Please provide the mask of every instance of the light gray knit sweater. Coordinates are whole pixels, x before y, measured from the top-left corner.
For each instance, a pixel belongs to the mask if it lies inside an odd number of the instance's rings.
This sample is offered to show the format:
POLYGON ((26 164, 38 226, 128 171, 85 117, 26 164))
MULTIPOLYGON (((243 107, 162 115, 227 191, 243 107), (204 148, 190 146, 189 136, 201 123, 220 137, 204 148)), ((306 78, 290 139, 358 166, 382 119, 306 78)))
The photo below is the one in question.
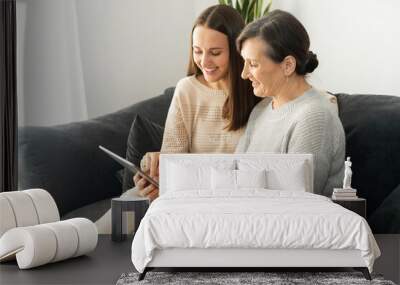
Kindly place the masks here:
POLYGON ((312 153, 314 158, 314 193, 330 196, 334 187, 340 187, 344 173, 345 143, 345 137, 343 127, 337 113, 336 105, 326 100, 326 96, 312 87, 302 95, 280 107, 276 109, 272 109, 271 99, 267 98, 263 100, 255 107, 250 116, 245 133, 241 138, 236 148, 236 153, 253 152, 284 153, 312 153))

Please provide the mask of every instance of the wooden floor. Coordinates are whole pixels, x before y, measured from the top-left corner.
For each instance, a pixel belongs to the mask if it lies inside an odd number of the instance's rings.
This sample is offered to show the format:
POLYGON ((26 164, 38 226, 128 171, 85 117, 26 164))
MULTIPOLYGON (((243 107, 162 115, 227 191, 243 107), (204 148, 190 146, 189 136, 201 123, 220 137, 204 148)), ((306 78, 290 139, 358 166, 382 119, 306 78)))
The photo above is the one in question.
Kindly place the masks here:
MULTIPOLYGON (((99 236, 99 242, 96 250, 88 255, 27 270, 19 270, 17 266, 16 262, 11 262, 0 264, 0 285, 13 284, 115 284, 122 273, 134 271, 130 256, 132 237, 120 243, 113 243, 109 235, 99 236)), ((385 278, 400 284, 400 235, 375 235, 376 239, 382 252, 382 257, 377 260, 374 268, 374 272, 384 274, 385 278)))

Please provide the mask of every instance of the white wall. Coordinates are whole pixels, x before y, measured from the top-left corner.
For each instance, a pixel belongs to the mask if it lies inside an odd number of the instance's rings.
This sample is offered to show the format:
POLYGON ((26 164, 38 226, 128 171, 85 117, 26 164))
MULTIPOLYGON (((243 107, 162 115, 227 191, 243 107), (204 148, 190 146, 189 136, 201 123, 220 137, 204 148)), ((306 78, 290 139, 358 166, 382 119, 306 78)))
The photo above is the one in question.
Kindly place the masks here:
POLYGON ((315 85, 333 92, 380 94, 384 94, 400 96, 400 16, 400 1, 394 0, 338 0, 334 1, 324 0, 317 1, 313 0, 275 0, 273 7, 282 9, 293 13, 304 25, 309 33, 311 44, 311 49, 317 54, 320 64, 310 78, 311 82, 315 85))
POLYGON ((119 109, 139 101, 162 93, 165 88, 175 85, 178 80, 185 75, 189 48, 189 36, 193 20, 195 16, 194 2, 185 0, 132 1, 128 0, 110 1, 100 0, 86 0, 77 2, 80 41, 89 117, 93 117, 119 109))
MULTIPOLYGON (((18 48, 17 54, 18 72, 19 119, 21 125, 52 125, 91 118, 114 111, 144 99, 160 94, 166 87, 174 85, 185 74, 189 48, 189 33, 195 17, 206 7, 215 4, 216 0, 36 0, 17 0, 18 48)), ((398 54, 400 47, 400 20, 396 17, 400 10, 400 1, 392 0, 332 0, 274 0, 273 8, 280 8, 291 12, 303 22, 310 35, 312 49, 318 55, 320 65, 309 79, 317 86, 333 92, 367 93, 400 95, 400 58, 398 54)))

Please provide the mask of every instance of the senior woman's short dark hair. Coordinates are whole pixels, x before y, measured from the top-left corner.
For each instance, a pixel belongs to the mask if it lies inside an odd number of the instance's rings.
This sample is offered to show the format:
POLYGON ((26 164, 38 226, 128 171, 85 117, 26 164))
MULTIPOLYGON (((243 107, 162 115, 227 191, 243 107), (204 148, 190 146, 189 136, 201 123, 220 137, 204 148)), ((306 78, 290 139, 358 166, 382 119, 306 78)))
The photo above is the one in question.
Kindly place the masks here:
POLYGON ((282 62, 286 56, 291 55, 296 59, 296 73, 300 75, 304 75, 313 71, 318 65, 318 61, 317 57, 313 52, 309 51, 310 43, 309 37, 306 30, 299 20, 289 13, 281 10, 274 10, 267 15, 247 25, 238 37, 236 42, 238 51, 240 52, 245 41, 249 39, 257 37, 264 41, 267 45, 266 55, 274 61, 278 63, 282 62))

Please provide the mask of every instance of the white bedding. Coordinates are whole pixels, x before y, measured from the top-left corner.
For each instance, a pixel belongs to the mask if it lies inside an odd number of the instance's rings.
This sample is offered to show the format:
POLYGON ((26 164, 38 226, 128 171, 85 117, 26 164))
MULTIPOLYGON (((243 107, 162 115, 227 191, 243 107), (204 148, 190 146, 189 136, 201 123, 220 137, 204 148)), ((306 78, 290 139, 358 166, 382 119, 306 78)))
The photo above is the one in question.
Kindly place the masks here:
POLYGON ((197 191, 190 191, 166 193, 153 202, 139 226, 132 244, 132 261, 136 269, 141 273, 152 259, 154 249, 177 248, 270 248, 279 249, 283 248, 298 249, 360 249, 360 253, 371 273, 374 261, 381 254, 367 222, 360 216, 332 202, 326 197, 306 192, 269 190, 246 189, 218 197, 205 195, 199 196, 197 191))

